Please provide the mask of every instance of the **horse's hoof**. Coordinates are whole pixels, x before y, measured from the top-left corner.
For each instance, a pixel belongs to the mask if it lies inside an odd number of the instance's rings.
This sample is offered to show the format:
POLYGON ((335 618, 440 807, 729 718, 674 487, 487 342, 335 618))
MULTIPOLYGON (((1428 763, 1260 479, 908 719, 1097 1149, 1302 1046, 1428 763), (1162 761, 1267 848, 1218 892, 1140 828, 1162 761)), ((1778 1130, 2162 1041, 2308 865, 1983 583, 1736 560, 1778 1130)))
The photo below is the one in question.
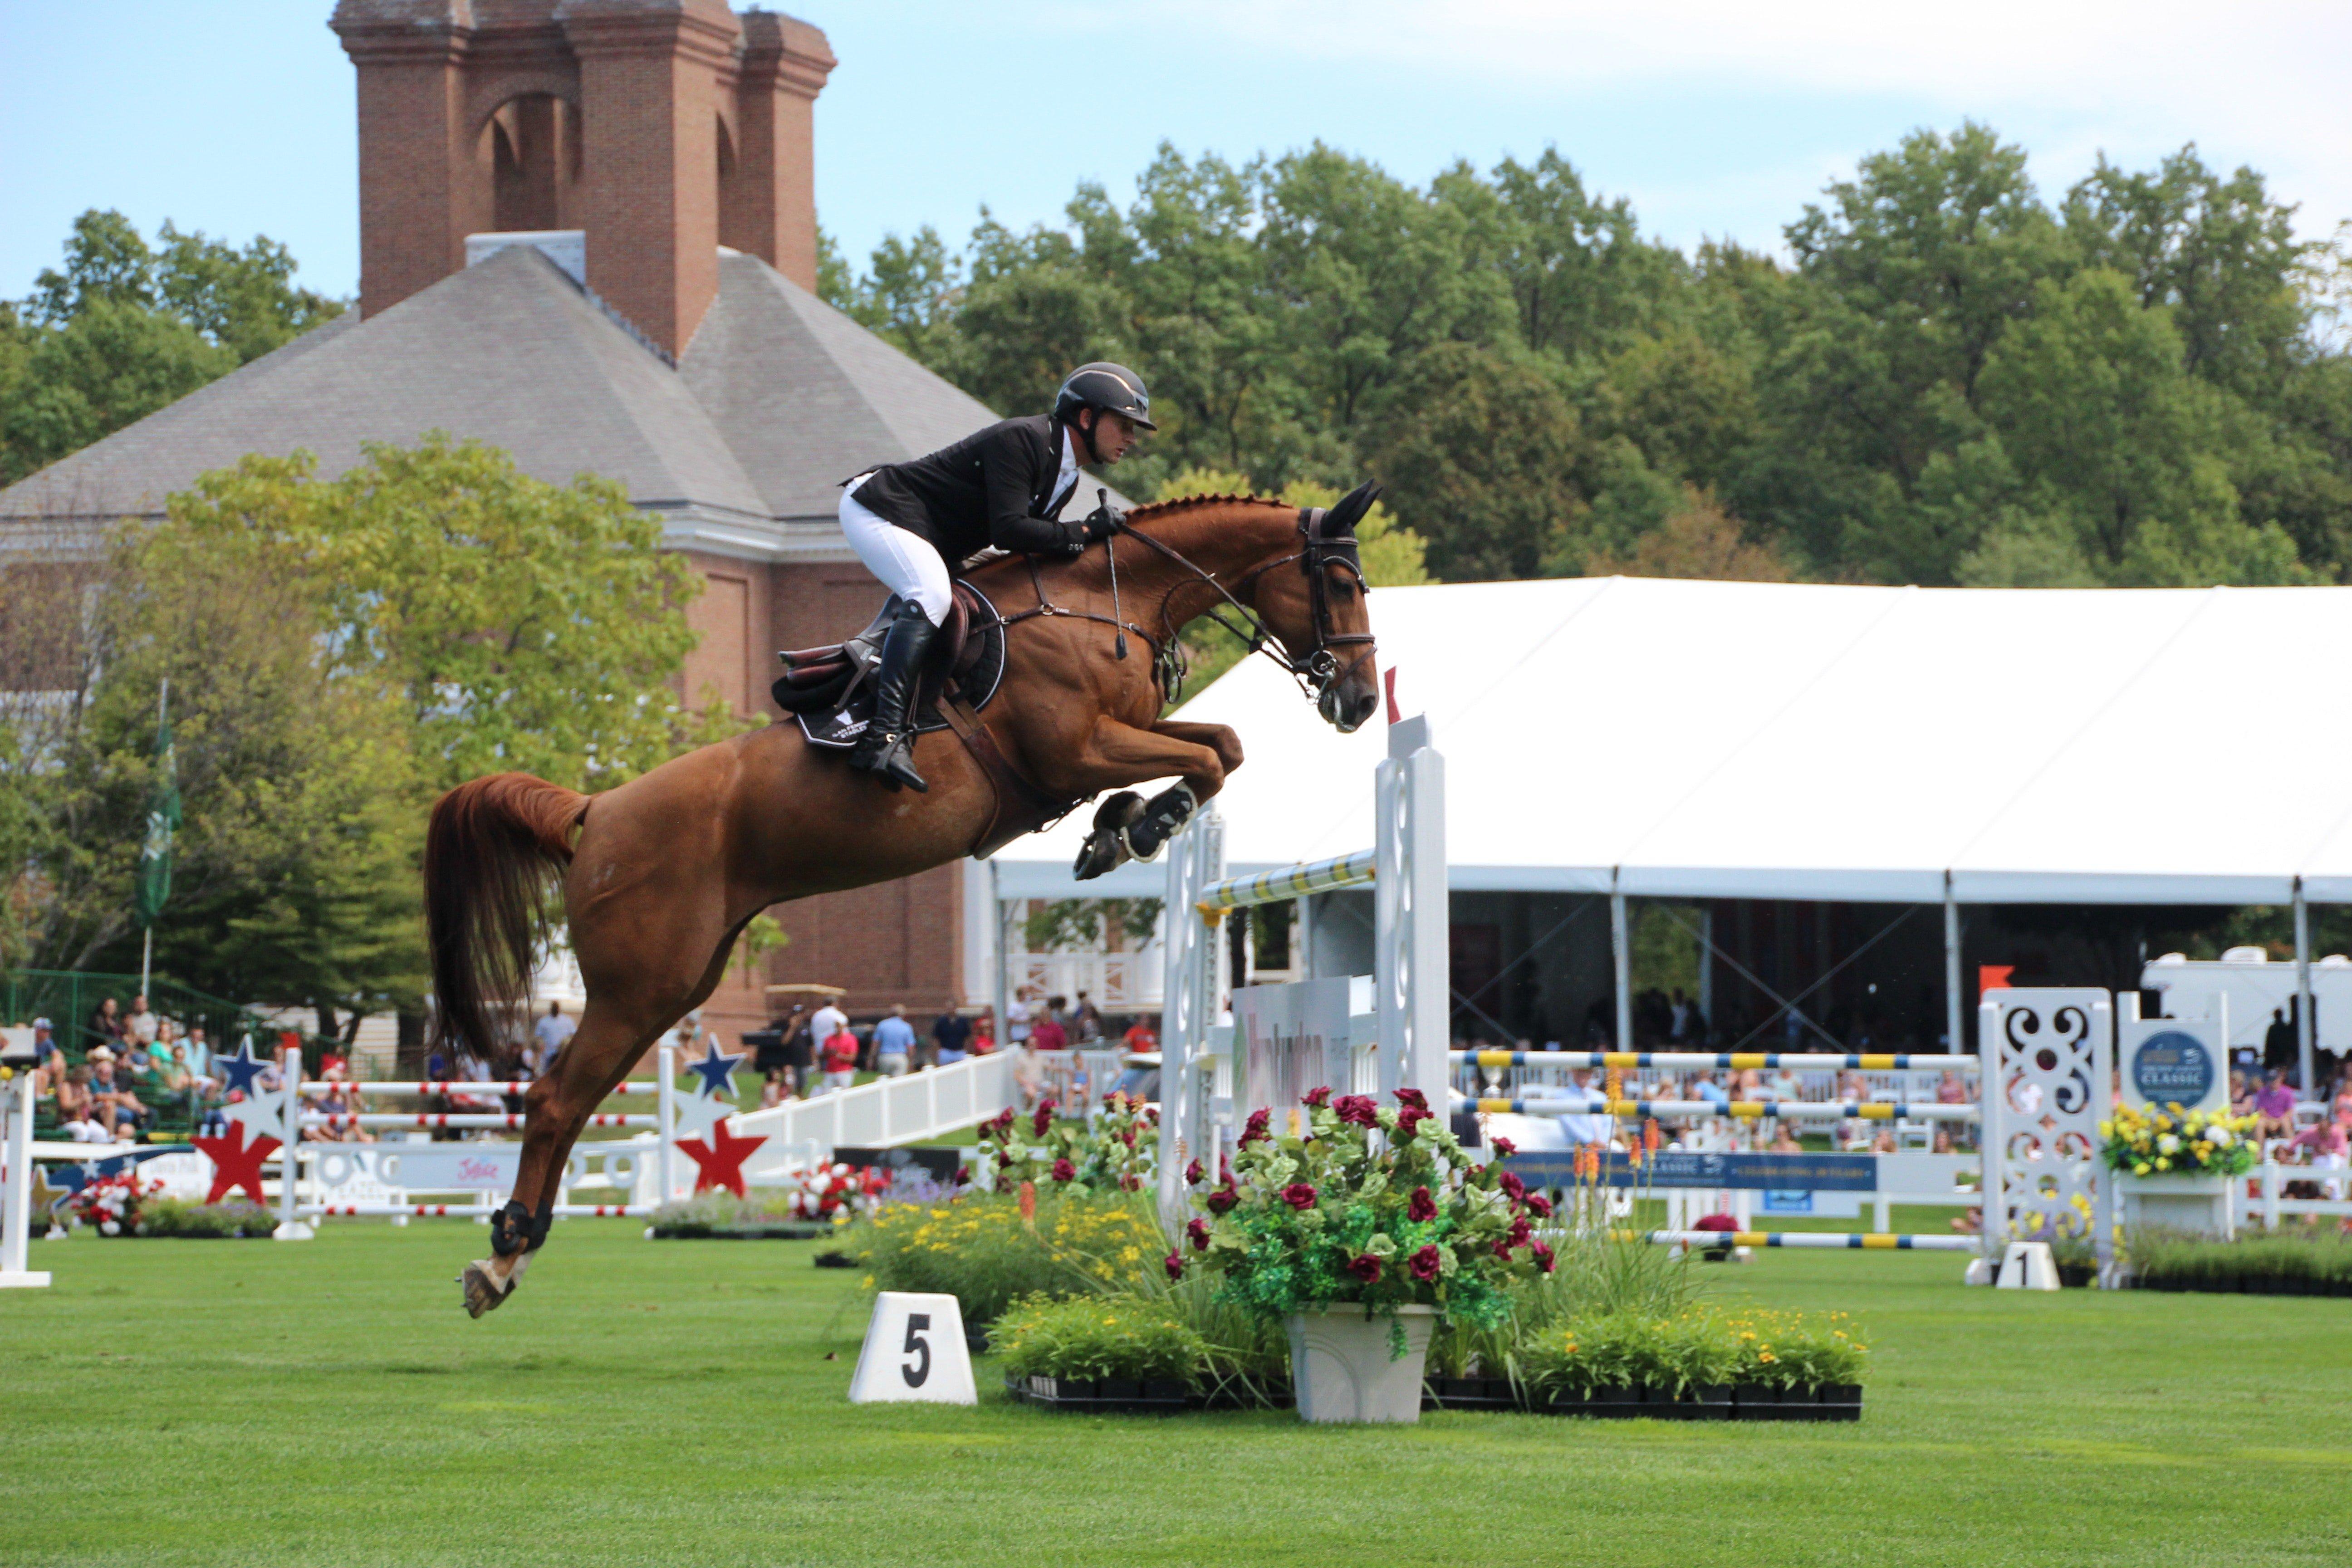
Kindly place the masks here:
POLYGON ((1127 858, 1117 833, 1098 829, 1090 834, 1079 852, 1073 865, 1073 879, 1080 881, 1094 879, 1116 868, 1127 858))
POLYGON ((467 1265, 459 1279, 463 1288, 465 1305, 470 1318, 478 1320, 487 1312, 496 1310, 512 1291, 511 1282, 502 1290, 479 1262, 467 1265))

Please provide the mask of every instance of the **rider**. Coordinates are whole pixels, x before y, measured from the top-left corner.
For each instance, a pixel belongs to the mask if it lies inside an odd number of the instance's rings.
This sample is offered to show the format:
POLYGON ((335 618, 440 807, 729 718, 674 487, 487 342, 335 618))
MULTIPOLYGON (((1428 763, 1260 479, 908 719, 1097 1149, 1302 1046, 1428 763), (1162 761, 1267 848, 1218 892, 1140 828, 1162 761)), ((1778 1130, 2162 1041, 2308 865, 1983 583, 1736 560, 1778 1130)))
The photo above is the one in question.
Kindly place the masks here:
POLYGON ((923 658, 951 605, 950 567, 985 548, 1074 557, 1110 531, 1111 521, 1098 512, 1083 522, 1058 518, 1078 482, 1080 468, 1116 465, 1141 431, 1155 430, 1144 381, 1122 364, 1095 361, 1072 370, 1059 389, 1052 415, 1003 420, 922 458, 875 468, 847 480, 838 514, 850 546, 863 563, 903 603, 884 640, 874 716, 850 755, 851 766, 881 773, 890 787, 928 788, 911 763, 912 707, 923 658))

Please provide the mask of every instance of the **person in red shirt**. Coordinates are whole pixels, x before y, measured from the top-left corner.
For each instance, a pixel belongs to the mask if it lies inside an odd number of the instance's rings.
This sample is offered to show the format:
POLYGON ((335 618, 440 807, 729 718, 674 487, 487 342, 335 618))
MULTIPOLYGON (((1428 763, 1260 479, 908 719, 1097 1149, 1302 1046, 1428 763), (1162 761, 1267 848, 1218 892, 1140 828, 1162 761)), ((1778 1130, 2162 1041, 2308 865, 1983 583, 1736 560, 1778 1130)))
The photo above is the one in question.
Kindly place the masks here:
POLYGON ((822 1051, 824 1089, 845 1089, 854 1085, 856 1066, 859 1053, 859 1042, 845 1024, 824 1042, 822 1051))
POLYGON ((1156 1052, 1160 1048, 1158 1037, 1146 1017, 1139 1016, 1131 1022, 1123 1037, 1125 1048, 1132 1052, 1156 1052))
POLYGON ((1062 1050, 1067 1048, 1067 1034, 1056 1012, 1049 1011, 1034 1024, 1028 1044, 1033 1050, 1062 1050))

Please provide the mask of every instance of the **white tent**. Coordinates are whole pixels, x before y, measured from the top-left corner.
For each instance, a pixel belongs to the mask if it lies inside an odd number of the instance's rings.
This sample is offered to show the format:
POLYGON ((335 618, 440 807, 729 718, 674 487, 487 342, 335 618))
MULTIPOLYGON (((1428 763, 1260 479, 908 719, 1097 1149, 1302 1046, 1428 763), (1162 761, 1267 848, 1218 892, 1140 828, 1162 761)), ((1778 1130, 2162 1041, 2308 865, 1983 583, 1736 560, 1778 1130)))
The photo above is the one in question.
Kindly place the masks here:
MULTIPOLYGON (((1395 671, 1399 710, 1428 712, 1448 766, 1448 847, 1454 889, 1922 902, 1958 901, 2290 903, 2299 877, 2309 900, 2352 902, 2352 725, 2329 712, 2324 679, 2352 666, 2352 588, 1968 591, 1609 578, 1380 590, 1371 600, 1381 665, 1395 671)), ((1379 720, 1350 738, 1324 726, 1278 668, 1250 659, 1187 704, 1182 716, 1232 724, 1250 755, 1220 798, 1231 868, 1250 871, 1358 849, 1372 840, 1371 771, 1385 745, 1379 720)), ((1158 892, 1159 868, 1130 868, 1092 885, 1068 879, 1083 817, 1000 855, 999 890, 1005 898, 1158 892)))
MULTIPOLYGON (((1944 590, 1605 578, 1380 590, 1370 600, 1381 666, 1394 671, 1397 711, 1428 713, 1446 763, 1449 879, 1453 889, 1945 904, 1952 1036, 1960 1037, 1958 905, 1983 902, 2296 904, 2311 901, 2352 902, 2352 723, 2333 714, 2325 682, 2352 666, 2352 588, 2086 591, 1944 590)), ((1345 853, 1372 842, 1371 773, 1385 746, 1381 721, 1349 738, 1329 730, 1270 661, 1251 659, 1196 697, 1182 716, 1233 725, 1250 756, 1220 797, 1229 869, 1244 873, 1345 853)), ((1165 886, 1160 867, 1129 867, 1090 884, 1069 879, 1085 816, 998 857, 999 897, 1154 896, 1165 886)))

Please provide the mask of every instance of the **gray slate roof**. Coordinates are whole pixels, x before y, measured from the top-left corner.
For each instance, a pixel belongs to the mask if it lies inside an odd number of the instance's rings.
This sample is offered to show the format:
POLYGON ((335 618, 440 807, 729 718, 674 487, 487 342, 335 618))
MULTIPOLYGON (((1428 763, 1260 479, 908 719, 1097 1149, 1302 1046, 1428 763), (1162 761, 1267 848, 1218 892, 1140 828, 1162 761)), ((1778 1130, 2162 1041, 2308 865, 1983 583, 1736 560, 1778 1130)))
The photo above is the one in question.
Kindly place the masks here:
POLYGON ((314 452, 325 478, 357 465, 364 439, 406 444, 435 428, 504 448, 532 476, 561 484, 587 470, 621 480, 637 504, 670 514, 676 542, 771 556, 838 553, 842 546, 834 515, 839 480, 865 468, 929 452, 996 418, 992 411, 749 255, 721 252, 719 294, 677 369, 651 352, 564 272, 534 249, 513 246, 366 321, 344 315, 0 493, 0 522, 78 522, 162 513, 167 495, 249 453, 314 452))

